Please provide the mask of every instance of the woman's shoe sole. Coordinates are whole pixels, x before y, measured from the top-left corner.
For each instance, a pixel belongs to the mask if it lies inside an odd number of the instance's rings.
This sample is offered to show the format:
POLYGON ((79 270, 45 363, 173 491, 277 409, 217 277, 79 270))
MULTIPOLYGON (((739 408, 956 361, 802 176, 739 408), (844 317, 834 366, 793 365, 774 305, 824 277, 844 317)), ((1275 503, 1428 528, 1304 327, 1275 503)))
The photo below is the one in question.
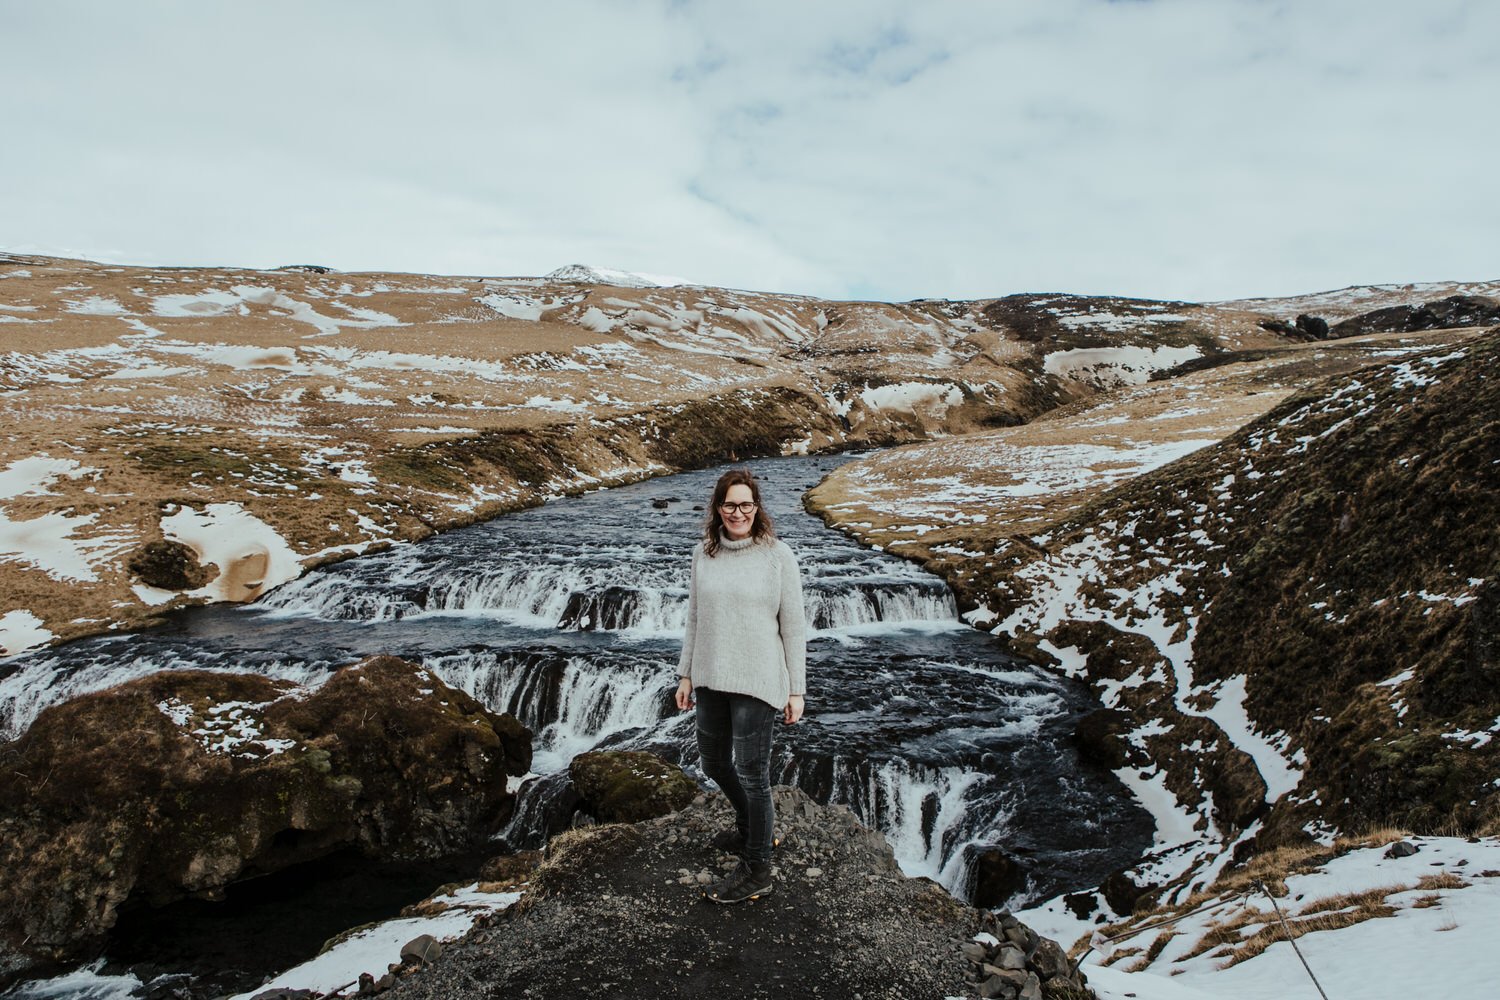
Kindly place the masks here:
POLYGON ((741 902, 757 900, 763 896, 767 896, 773 893, 773 888, 768 888, 747 896, 736 899, 720 899, 705 891, 703 895, 708 900, 715 903, 723 905, 730 905, 741 902))

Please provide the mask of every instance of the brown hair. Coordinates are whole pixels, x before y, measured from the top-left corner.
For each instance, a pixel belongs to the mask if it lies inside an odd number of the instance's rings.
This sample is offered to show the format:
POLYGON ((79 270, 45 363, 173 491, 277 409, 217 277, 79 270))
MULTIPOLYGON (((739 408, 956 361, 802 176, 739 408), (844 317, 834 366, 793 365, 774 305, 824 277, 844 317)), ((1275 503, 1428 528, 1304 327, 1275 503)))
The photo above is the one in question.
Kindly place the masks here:
POLYGON ((703 543, 705 554, 711 557, 720 549, 720 532, 725 529, 718 505, 724 502, 730 487, 737 484, 749 486, 753 500, 757 505, 751 527, 750 536, 756 543, 776 537, 772 522, 762 503, 757 481, 749 469, 737 468, 725 472, 716 483, 707 511, 704 527, 703 543))

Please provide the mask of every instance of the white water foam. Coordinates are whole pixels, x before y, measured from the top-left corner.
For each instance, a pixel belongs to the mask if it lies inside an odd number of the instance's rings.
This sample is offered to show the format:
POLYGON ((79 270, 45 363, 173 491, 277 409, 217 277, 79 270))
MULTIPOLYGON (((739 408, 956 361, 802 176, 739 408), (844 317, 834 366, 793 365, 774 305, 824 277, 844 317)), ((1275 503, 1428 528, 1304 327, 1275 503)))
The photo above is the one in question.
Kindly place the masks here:
POLYGON ((964 898, 969 874, 965 848, 971 844, 992 844, 1005 832, 1011 813, 1003 808, 989 813, 983 829, 965 831, 965 820, 973 820, 967 799, 971 790, 986 779, 985 774, 956 767, 930 768, 905 762, 888 761, 869 769, 861 779, 856 768, 836 766, 832 801, 848 802, 864 824, 884 833, 903 872, 912 877, 929 877, 943 885, 956 897, 964 898))

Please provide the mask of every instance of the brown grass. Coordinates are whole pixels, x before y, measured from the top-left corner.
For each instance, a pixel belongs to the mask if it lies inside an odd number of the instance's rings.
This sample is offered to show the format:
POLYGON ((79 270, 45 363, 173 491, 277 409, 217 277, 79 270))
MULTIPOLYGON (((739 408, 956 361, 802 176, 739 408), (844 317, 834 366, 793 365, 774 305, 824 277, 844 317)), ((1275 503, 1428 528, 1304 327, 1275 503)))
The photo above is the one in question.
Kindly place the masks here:
MULTIPOLYGON (((1376 849, 1405 838, 1409 832, 1393 827, 1380 827, 1361 834, 1338 837, 1332 844, 1278 848, 1258 856, 1240 868, 1221 874, 1209 889, 1196 892, 1177 903, 1155 907, 1100 928, 1105 937, 1131 933, 1130 929, 1185 915, 1194 909, 1220 901, 1231 904, 1236 895, 1254 894, 1258 882, 1279 899, 1287 898, 1286 877, 1313 872, 1331 860, 1356 849, 1376 849)), ((1325 896, 1305 903, 1287 918, 1293 937, 1322 930, 1335 930, 1371 919, 1394 915, 1397 909, 1385 901, 1392 895, 1417 890, 1427 893, 1410 904, 1415 909, 1442 905, 1439 890, 1458 890, 1472 884, 1454 872, 1438 872, 1420 876, 1415 884, 1391 884, 1359 892, 1325 896)), ((1179 960, 1215 953, 1224 968, 1250 958, 1286 935, 1273 911, 1248 906, 1222 920, 1212 920, 1201 937, 1179 960)), ((1142 971, 1160 956, 1167 942, 1184 933, 1164 926, 1147 950, 1136 948, 1116 950, 1110 964, 1127 957, 1135 958, 1126 971, 1142 971)), ((1188 871, 1172 883, 1179 886, 1190 883, 1194 872, 1188 871)), ((1079 940, 1073 951, 1086 947, 1086 939, 1079 940)))
MULTIPOLYGON (((1373 918, 1394 916, 1396 909, 1382 903, 1363 904, 1356 909, 1318 914, 1310 918, 1289 920, 1287 925, 1293 938, 1320 931, 1341 929, 1373 918)), ((1240 945, 1225 956, 1225 960, 1216 967, 1220 970, 1226 969, 1256 956, 1278 940, 1286 940, 1287 932, 1277 920, 1242 941, 1240 945)))
POLYGON ((1468 887, 1471 883, 1466 881, 1456 874, 1451 872, 1440 872, 1442 873, 1424 875, 1419 878, 1417 888, 1426 890, 1449 889, 1459 889, 1468 887))
POLYGON ((1245 940, 1241 932, 1245 927, 1271 919, 1273 915, 1266 911, 1248 909, 1231 918, 1223 924, 1213 923, 1194 947, 1183 955, 1180 960, 1192 959, 1221 946, 1237 946, 1245 940))
POLYGON ((1321 913, 1331 913, 1348 909, 1359 910, 1382 904, 1387 896, 1408 890, 1410 886, 1393 884, 1356 893, 1346 893, 1315 900, 1303 906, 1297 913, 1296 917, 1305 917, 1321 913))
POLYGON ((1143 949, 1136 947, 1127 947, 1117 949, 1104 959, 1100 964, 1104 966, 1111 966, 1120 961, 1126 958, 1141 954, 1143 949))
POLYGON ((1147 949, 1144 955, 1124 971, 1131 972, 1145 971, 1160 956, 1168 942, 1182 934, 1178 930, 1167 929, 1158 935, 1147 949))

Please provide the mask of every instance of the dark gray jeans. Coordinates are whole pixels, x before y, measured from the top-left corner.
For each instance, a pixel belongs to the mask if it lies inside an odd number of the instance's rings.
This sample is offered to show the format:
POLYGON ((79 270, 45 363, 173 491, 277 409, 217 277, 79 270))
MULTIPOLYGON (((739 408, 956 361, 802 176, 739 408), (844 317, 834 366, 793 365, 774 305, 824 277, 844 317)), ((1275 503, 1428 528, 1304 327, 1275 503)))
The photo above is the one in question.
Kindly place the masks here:
POLYGON ((719 786, 734 807, 738 828, 746 841, 746 860, 751 863, 770 862, 774 812, 770 789, 770 758, 775 721, 782 711, 755 697, 735 692, 722 692, 698 686, 695 690, 697 737, 702 771, 719 786))

